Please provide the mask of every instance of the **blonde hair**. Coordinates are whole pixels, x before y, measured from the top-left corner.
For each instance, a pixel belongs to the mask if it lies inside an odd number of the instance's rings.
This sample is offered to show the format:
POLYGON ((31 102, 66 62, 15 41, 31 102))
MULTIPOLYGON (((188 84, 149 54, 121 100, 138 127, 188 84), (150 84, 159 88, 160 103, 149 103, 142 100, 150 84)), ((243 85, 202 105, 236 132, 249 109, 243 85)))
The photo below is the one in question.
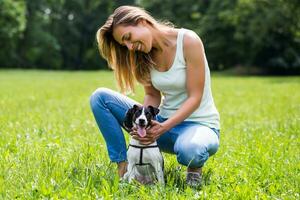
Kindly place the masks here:
POLYGON ((158 28, 162 26, 173 27, 172 23, 166 22, 159 22, 153 18, 150 14, 142 8, 131 6, 120 6, 110 15, 103 26, 99 28, 96 34, 96 37, 100 54, 107 61, 109 66, 114 70, 115 77, 118 85, 122 92, 129 91, 131 92, 134 91, 134 86, 135 80, 144 85, 149 85, 150 81, 150 70, 155 64, 152 60, 150 54, 142 52, 136 51, 129 51, 126 46, 122 46, 114 39, 113 34, 113 29, 118 25, 137 25, 141 20, 145 20, 152 26, 158 28))

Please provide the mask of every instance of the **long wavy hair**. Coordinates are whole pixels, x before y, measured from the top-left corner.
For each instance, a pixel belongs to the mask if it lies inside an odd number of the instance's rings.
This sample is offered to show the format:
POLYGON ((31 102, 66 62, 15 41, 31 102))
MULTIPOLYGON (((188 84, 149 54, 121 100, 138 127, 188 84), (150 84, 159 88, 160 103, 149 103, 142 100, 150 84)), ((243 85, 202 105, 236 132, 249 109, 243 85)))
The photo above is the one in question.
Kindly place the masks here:
POLYGON ((108 63, 109 67, 113 69, 117 83, 119 87, 122 92, 133 92, 134 90, 135 80, 144 85, 150 85, 150 69, 154 67, 155 64, 151 58, 150 54, 142 52, 136 51, 129 51, 127 47, 121 45, 114 39, 113 35, 113 31, 116 26, 121 25, 127 26, 132 25, 137 25, 141 20, 145 20, 152 26, 158 29, 162 27, 174 27, 171 23, 166 21, 160 22, 155 19, 146 11, 143 8, 131 6, 120 6, 110 15, 103 26, 99 28, 96 34, 96 37, 100 54, 108 63))

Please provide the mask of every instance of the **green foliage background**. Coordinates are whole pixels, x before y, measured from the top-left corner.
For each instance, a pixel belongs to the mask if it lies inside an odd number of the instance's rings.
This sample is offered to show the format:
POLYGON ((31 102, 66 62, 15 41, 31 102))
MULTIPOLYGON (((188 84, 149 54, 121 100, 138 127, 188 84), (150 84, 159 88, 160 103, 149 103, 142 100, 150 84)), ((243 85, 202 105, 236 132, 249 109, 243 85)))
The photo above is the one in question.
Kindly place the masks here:
POLYGON ((266 73, 288 74, 300 73, 300 2, 296 0, 230 0, 226 1, 218 0, 155 0, 151 1, 143 0, 43 0, 36 1, 27 0, 0 0, 0 31, 1 47, 0 59, 1 67, 12 68, 75 69, 106 69, 106 62, 99 56, 95 39, 95 33, 115 8, 121 5, 137 5, 143 7, 158 19, 171 21, 177 26, 191 29, 198 33, 205 45, 209 64, 212 69, 219 70, 237 66, 241 66, 245 68, 258 67, 266 73))

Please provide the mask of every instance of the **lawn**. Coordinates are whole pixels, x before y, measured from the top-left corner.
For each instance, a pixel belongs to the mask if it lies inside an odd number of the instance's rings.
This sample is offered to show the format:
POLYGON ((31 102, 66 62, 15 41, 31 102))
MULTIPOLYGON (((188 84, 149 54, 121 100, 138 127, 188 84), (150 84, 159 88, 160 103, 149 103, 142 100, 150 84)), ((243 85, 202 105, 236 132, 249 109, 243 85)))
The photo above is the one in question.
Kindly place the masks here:
MULTIPOLYGON (((119 183, 116 173, 116 166, 109 161, 104 141, 96 125, 89 106, 89 97, 96 88, 101 87, 116 88, 112 73, 100 71, 88 72, 70 72, 6 70, 0 70, 0 199, 139 199, 299 199, 300 191, 300 77, 237 77, 219 74, 212 74, 212 88, 215 101, 221 116, 221 135, 220 148, 216 155, 209 159, 204 168, 204 184, 201 190, 195 190, 188 187, 184 184, 185 176, 185 168, 178 165, 175 157, 164 153, 166 173, 166 187, 152 186, 141 186, 137 184, 119 183)), ((140 85, 132 98, 142 102, 143 94, 140 85)))

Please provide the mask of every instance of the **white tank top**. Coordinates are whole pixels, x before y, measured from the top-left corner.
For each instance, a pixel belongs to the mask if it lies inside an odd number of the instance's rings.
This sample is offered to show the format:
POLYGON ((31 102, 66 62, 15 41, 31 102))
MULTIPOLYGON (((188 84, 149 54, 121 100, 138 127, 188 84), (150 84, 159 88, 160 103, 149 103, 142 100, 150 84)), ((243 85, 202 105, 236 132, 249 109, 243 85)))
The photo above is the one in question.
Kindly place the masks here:
MULTIPOLYGON (((170 118, 181 106, 188 97, 187 93, 186 84, 186 65, 183 52, 183 43, 184 33, 189 30, 185 29, 180 29, 178 33, 177 40, 176 52, 174 60, 172 65, 169 70, 164 72, 160 72, 154 69, 151 69, 151 81, 154 87, 162 93, 162 102, 160 106, 160 110, 159 115, 164 118, 170 118)), ((215 106, 212 95, 211 89, 210 72, 207 61, 206 57, 204 54, 205 62, 205 81, 203 93, 200 106, 187 118, 183 121, 193 121, 212 128, 220 129, 220 119, 219 114, 215 106)))

